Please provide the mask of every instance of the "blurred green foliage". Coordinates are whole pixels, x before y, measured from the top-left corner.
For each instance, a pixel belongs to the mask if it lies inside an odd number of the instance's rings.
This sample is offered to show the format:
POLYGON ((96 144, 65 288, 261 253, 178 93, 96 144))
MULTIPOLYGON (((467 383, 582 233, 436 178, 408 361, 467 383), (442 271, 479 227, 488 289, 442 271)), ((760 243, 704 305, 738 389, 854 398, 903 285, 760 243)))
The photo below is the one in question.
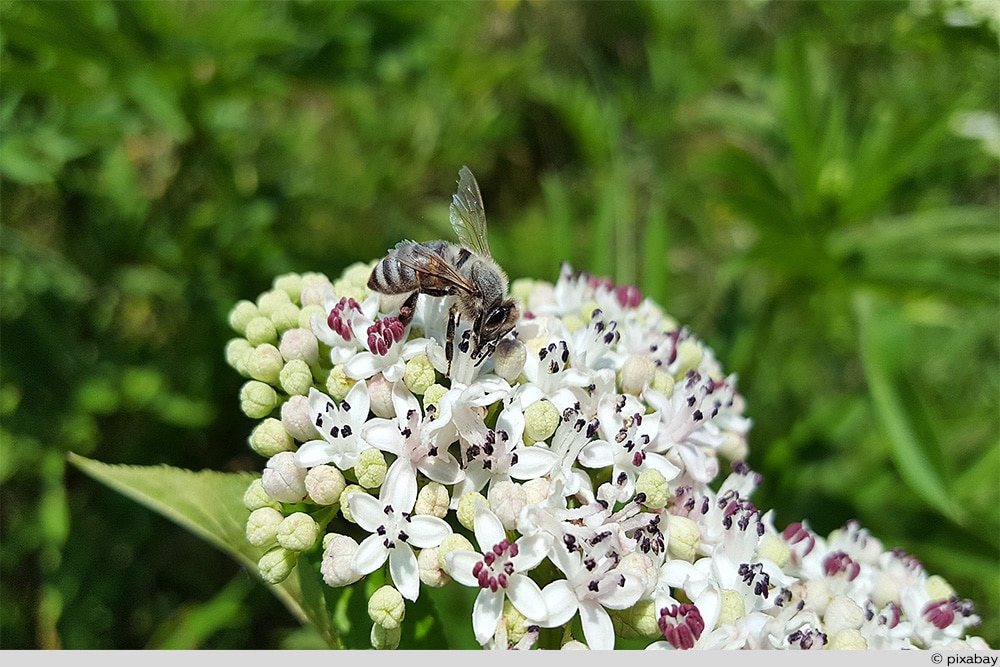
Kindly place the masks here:
POLYGON ((997 408, 1000 286, 998 16, 991 2, 419 2, 1 2, 0 7, 0 212, 0 531, 0 648, 270 648, 320 645, 247 571, 192 535, 66 466, 67 451, 109 462, 255 471, 263 464, 245 445, 251 422, 238 412, 239 376, 222 362, 229 307, 266 289, 275 275, 292 270, 336 273, 353 261, 374 259, 401 238, 448 238, 447 208, 460 165, 469 164, 484 191, 494 253, 512 276, 555 280, 560 262, 639 286, 713 346, 726 369, 737 372, 753 420, 750 463, 765 476, 755 503, 775 510, 778 527, 803 518, 823 534, 855 517, 888 547, 901 546, 976 602, 986 640, 1000 646, 1000 412, 997 408))

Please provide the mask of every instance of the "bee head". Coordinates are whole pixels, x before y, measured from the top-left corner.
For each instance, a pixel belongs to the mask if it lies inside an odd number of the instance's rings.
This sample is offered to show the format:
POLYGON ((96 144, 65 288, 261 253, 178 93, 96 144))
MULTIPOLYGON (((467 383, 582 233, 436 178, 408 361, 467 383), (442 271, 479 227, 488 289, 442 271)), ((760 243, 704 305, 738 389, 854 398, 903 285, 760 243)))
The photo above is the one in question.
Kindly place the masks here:
POLYGON ((483 314, 479 331, 479 338, 481 342, 496 341, 512 330, 520 316, 520 312, 516 302, 513 298, 508 298, 483 314))

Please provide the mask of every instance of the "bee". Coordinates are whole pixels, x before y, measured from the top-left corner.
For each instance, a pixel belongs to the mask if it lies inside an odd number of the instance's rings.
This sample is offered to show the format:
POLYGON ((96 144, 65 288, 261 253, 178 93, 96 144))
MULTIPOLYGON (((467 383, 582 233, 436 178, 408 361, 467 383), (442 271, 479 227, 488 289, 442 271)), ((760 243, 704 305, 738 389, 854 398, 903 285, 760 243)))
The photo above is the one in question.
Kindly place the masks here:
POLYGON ((418 293, 436 297, 455 297, 450 309, 445 350, 450 370, 456 331, 461 317, 471 321, 472 358, 479 358, 479 363, 492 353, 499 341, 513 329, 520 316, 519 308, 515 300, 508 296, 508 279, 506 273, 493 259, 490 251, 483 203, 479 187, 470 170, 463 166, 459 173, 458 187, 450 206, 450 221, 460 243, 438 240, 419 243, 409 240, 402 241, 374 266, 367 283, 370 290, 395 296, 409 293, 399 310, 399 320, 405 327, 412 321, 418 293))

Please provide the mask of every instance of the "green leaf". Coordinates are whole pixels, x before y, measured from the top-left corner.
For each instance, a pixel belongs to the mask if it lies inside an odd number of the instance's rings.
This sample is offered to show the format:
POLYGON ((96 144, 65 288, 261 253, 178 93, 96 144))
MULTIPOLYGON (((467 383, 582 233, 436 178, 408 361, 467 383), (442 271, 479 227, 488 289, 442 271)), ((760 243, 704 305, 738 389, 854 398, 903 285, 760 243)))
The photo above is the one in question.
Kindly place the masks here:
MULTIPOLYGON (((243 504, 242 498, 249 484, 260 475, 252 473, 225 473, 211 470, 193 471, 166 466, 138 466, 109 464, 70 453, 67 460, 87 475, 171 520, 227 553, 253 573, 258 573, 257 563, 265 551, 248 543, 245 536, 246 521, 249 515, 243 504)), ((298 573, 294 573, 278 585, 265 584, 301 623, 315 623, 316 607, 306 605, 298 573)), ((322 634, 332 648, 339 647, 335 633, 329 626, 322 634)))

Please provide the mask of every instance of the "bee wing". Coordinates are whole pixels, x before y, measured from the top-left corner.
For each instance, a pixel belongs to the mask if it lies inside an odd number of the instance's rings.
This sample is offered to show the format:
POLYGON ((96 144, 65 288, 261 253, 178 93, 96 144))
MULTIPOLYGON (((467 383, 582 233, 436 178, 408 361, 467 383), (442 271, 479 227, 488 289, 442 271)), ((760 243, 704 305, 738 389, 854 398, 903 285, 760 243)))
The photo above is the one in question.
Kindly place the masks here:
POLYGON ((460 171, 457 191, 450 207, 450 218, 451 224, 461 243, 479 255, 491 257, 484 208, 479 187, 473 175, 467 167, 463 166, 460 171))
POLYGON ((474 292, 474 286, 440 255, 423 245, 415 244, 409 250, 410 256, 400 253, 394 253, 394 257, 399 263, 409 267, 416 272, 429 274, 465 292, 474 292))

